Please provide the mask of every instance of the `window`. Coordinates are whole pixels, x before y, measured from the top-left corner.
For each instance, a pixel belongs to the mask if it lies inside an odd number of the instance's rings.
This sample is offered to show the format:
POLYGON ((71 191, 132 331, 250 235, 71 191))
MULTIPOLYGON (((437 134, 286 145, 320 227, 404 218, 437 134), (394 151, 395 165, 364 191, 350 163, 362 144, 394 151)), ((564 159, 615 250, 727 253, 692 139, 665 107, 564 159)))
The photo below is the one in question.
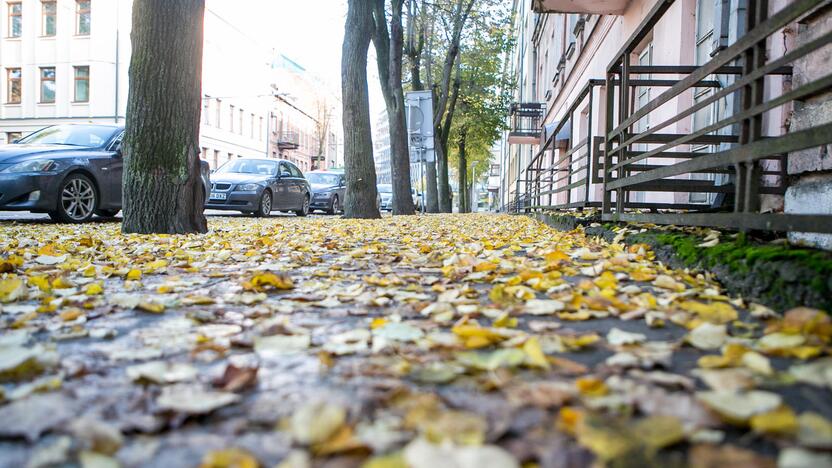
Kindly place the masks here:
POLYGON ((7 97, 6 102, 12 104, 17 104, 21 103, 22 92, 21 73, 21 68, 7 68, 7 97))
POLYGON ((89 66, 74 66, 74 102, 89 102, 89 92, 90 88, 89 75, 89 66))
POLYGON ((41 89, 40 100, 41 103, 55 103, 55 92, 56 88, 55 79, 55 67, 40 67, 40 74, 41 89))
POLYGON ((7 139, 7 143, 10 144, 14 143, 22 137, 22 133, 20 132, 8 132, 6 133, 7 139))
POLYGON ((76 0, 76 35, 89 35, 91 28, 91 0, 76 0))
POLYGON ((55 0, 42 0, 42 29, 41 34, 48 37, 56 35, 57 4, 55 0))
POLYGON ((251 113, 250 118, 250 136, 253 140, 254 137, 255 123, 255 114, 253 113, 251 113))
POLYGON ((234 129, 235 108, 235 106, 233 105, 229 105, 229 131, 233 133, 234 129))
POLYGON ((217 128, 221 128, 221 105, 222 101, 220 99, 216 99, 215 120, 215 124, 217 128))
POLYGON ((239 113, 238 132, 241 136, 243 133, 243 124, 244 110, 240 108, 239 113))
POLYGON ((203 97, 203 108, 202 112, 204 123, 206 126, 210 126, 210 98, 206 96, 207 97, 203 97))
POLYGON ((8 3, 8 31, 9 37, 21 37, 22 33, 22 3, 18 2, 11 3, 8 3))
POLYGON ((297 167, 293 165, 289 165, 289 169, 292 176, 298 178, 302 178, 303 176, 301 172, 297 167))

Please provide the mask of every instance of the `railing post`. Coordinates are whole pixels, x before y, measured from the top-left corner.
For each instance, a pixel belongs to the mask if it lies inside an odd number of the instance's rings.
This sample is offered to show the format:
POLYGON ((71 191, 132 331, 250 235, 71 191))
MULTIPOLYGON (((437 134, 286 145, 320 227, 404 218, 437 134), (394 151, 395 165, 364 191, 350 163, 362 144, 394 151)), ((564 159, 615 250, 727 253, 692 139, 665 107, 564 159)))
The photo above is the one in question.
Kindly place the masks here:
POLYGON ((611 195, 611 191, 607 189, 607 185, 611 178, 610 168, 612 165, 612 144, 610 138, 610 134, 614 128, 614 105, 615 101, 614 96, 615 91, 613 85, 615 72, 607 72, 605 87, 606 101, 606 114, 604 134, 604 149, 603 184, 602 214, 611 214, 612 210, 611 195))
MULTIPOLYGON (((622 64, 620 77, 619 102, 619 122, 625 121, 629 116, 629 102, 630 96, 629 91, 630 53, 626 52, 622 58, 622 64)), ((616 210, 619 214, 624 212, 625 200, 629 191, 622 187, 616 190, 616 210)), ((628 128, 625 128, 618 136, 618 161, 621 162, 625 160, 627 147, 621 144, 626 138, 628 128)), ((623 169, 619 172, 619 178, 627 177, 627 171, 623 169)))
POLYGON ((590 199, 590 189, 591 183, 594 173, 593 171, 598 169, 595 166, 593 147, 594 147, 593 130, 593 106, 594 86, 590 83, 589 90, 589 99, 588 103, 589 107, 588 116, 587 139, 587 160, 585 174, 586 177, 584 203, 584 207, 588 206, 590 199))

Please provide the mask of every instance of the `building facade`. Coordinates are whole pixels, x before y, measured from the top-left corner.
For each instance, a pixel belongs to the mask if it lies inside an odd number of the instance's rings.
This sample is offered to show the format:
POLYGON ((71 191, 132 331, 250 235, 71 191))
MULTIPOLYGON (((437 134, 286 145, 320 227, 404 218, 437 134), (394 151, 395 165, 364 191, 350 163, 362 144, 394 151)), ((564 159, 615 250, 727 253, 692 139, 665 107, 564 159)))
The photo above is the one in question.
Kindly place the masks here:
POLYGON ((386 109, 380 112, 377 116, 375 124, 373 127, 374 133, 373 137, 374 155, 377 183, 382 184, 392 184, 391 149, 390 144, 389 121, 386 109))
POLYGON ((341 111, 340 97, 329 86, 298 63, 283 55, 277 55, 272 63, 272 92, 274 100, 270 115, 270 139, 269 150, 272 157, 280 157, 292 161, 303 171, 332 169, 343 166, 341 151, 342 144, 341 111))
MULTIPOLYGON (((128 73, 131 54, 130 36, 132 0, 15 0, 0 4, 0 72, 3 78, 0 88, 0 143, 8 143, 46 126, 63 123, 111 123, 124 124, 129 84, 128 73)), ((214 168, 234 157, 262 157, 268 154, 266 121, 270 104, 268 74, 261 51, 257 50, 230 25, 212 12, 210 0, 206 9, 203 66, 203 105, 200 143, 203 158, 214 168), (237 70, 234 77, 227 74, 230 69, 237 70)))
MULTIPOLYGON (((773 229, 768 213, 832 214, 829 181, 804 193, 795 189, 800 171, 808 171, 812 181, 829 177, 828 143, 804 150, 812 139, 785 136, 825 123, 827 89, 817 85, 829 76, 822 68, 832 51, 816 39, 830 31, 829 5, 785 0, 604 0, 589 2, 563 0, 515 0, 515 35, 518 39, 508 62, 516 81, 515 98, 500 157, 500 201, 503 208, 572 209, 603 208, 605 219, 636 218, 624 210, 691 212, 717 211, 740 214, 723 216, 725 227, 773 229), (785 141, 780 152, 763 146, 756 156, 742 148, 762 139, 785 141), (802 209, 793 201, 825 195, 821 204, 803 202, 802 209), (797 91, 794 84, 809 85, 797 91)), ((794 221, 813 228, 810 217, 793 217, 778 230, 791 230, 794 221)), ((697 224, 722 225, 699 215, 697 224)))

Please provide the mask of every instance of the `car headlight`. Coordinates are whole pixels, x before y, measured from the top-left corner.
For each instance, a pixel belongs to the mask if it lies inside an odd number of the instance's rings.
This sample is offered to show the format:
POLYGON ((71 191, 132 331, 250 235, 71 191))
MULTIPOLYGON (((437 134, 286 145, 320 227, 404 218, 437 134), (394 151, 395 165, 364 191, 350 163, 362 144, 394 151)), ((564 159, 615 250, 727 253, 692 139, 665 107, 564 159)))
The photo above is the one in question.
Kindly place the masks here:
POLYGON ((243 184, 237 185, 236 190, 239 191, 256 191, 261 186, 258 184, 254 183, 250 183, 248 184, 243 184))
POLYGON ((32 160, 19 163, 11 166, 5 169, 4 172, 16 173, 33 172, 42 172, 47 171, 55 167, 55 161, 51 160, 32 160))

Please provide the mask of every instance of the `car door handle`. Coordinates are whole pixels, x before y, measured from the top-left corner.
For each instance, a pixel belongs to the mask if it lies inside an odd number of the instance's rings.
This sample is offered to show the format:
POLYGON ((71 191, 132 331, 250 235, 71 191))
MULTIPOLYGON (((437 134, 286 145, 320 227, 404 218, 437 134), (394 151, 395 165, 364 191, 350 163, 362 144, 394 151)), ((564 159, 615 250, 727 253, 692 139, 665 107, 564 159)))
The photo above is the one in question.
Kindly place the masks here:
POLYGON ((103 167, 101 168, 102 172, 105 172, 109 170, 109 168, 105 167, 103 167))

